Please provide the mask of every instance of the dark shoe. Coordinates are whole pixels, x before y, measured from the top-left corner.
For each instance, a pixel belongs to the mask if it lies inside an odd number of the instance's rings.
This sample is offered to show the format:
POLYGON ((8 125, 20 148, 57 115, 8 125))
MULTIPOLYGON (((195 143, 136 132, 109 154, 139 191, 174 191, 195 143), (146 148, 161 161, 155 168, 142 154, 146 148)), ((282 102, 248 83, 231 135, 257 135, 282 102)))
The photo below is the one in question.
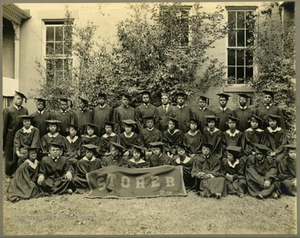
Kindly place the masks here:
POLYGON ((216 199, 220 199, 221 197, 221 193, 215 193, 216 197, 216 199))

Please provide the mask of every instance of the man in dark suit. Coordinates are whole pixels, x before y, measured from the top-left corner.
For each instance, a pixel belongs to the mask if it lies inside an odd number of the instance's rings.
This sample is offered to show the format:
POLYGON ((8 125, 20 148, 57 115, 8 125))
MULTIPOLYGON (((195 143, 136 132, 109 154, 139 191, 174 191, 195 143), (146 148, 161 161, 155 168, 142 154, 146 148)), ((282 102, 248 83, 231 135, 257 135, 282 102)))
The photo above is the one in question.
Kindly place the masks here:
POLYGON ((159 121, 159 129, 162 133, 163 132, 167 129, 167 123, 170 117, 174 117, 173 107, 170 103, 170 97, 168 93, 162 93, 161 97, 161 101, 162 105, 158 107, 159 121))

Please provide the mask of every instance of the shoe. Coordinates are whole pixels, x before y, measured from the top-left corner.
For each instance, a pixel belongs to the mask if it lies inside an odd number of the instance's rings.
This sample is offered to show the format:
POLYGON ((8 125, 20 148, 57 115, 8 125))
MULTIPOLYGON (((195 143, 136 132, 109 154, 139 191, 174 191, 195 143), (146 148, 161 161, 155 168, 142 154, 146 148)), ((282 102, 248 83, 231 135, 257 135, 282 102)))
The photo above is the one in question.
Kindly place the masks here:
POLYGON ((259 194, 256 196, 258 199, 265 200, 263 196, 260 194, 259 194))
POLYGON ((216 197, 216 199, 220 199, 221 197, 221 193, 215 193, 216 197))
POLYGON ((196 193, 198 194, 198 195, 203 198, 205 197, 205 195, 203 191, 200 191, 196 193))
POLYGON ((274 199, 278 199, 279 197, 277 193, 278 192, 273 192, 272 195, 273 200, 274 199))
POLYGON ((245 197, 244 196, 244 193, 241 192, 241 194, 240 192, 238 196, 241 198, 245 197))
POLYGON ((69 194, 73 194, 73 193, 72 189, 67 189, 67 193, 69 194))

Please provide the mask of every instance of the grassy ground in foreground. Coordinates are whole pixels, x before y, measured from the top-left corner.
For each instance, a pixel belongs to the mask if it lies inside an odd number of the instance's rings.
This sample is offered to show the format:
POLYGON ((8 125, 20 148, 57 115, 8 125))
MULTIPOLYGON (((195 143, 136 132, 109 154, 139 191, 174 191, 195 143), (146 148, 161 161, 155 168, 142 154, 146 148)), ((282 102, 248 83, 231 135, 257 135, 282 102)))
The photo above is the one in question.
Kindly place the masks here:
MULTIPOLYGON (((46 197, 11 203, 7 201, 4 194, 3 214, 4 220, 4 235, 87 235, 138 235, 196 234, 296 234, 296 198, 284 196, 277 200, 269 199, 263 201, 246 195, 243 199, 233 195, 217 200, 213 198, 201 198, 192 192, 189 192, 187 197, 169 197, 134 199, 90 199, 78 194, 46 197)), ((7 186, 4 181, 3 192, 7 186)))

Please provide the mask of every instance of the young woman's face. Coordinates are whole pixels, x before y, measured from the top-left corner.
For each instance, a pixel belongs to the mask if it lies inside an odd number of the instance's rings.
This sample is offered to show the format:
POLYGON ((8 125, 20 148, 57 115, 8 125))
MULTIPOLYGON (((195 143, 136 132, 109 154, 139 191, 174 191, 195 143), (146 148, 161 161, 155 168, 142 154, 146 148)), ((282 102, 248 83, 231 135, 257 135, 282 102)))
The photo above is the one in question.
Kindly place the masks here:
POLYGON ((269 126, 272 128, 276 128, 277 126, 277 121, 271 118, 269 118, 268 123, 269 121, 269 126))
POLYGON ((126 133, 131 133, 132 131, 132 127, 127 125, 126 124, 124 128, 126 133))
POLYGON ((151 128, 149 129, 153 128, 154 124, 154 121, 152 120, 147 120, 146 124, 147 128, 151 128))
POLYGON ((228 125, 229 129, 236 129, 236 122, 230 119, 229 118, 228 125))
POLYGON ((29 159, 32 160, 36 159, 37 157, 37 152, 35 151, 29 151, 29 159))
POLYGON ((88 126, 87 129, 87 135, 91 136, 92 135, 94 134, 94 129, 93 128, 88 126))
POLYGON ((186 154, 186 153, 185 149, 181 148, 178 148, 177 151, 178 155, 182 156, 186 154))
POLYGON ((57 130, 57 125, 55 124, 50 124, 49 126, 49 130, 51 133, 55 133, 57 130))
POLYGON ((194 122, 190 122, 190 130, 194 131, 197 130, 198 125, 197 127, 197 123, 194 122))
POLYGON ((234 159, 234 155, 232 153, 228 152, 227 153, 227 158, 229 161, 233 161, 234 159))
POLYGON ((161 154, 161 149, 158 147, 154 147, 152 150, 154 155, 158 155, 157 156, 161 154))
POLYGON ((31 124, 31 120, 29 119, 23 119, 23 125, 27 130, 29 128, 31 124))
POLYGON ((259 124, 257 121, 252 119, 250 123, 252 129, 257 129, 259 124))
POLYGON ((210 129, 214 129, 215 127, 215 121, 214 120, 210 120, 209 122, 208 120, 208 128, 210 129))
POLYGON ((168 126, 169 131, 170 130, 174 130, 175 128, 175 123, 173 121, 169 121, 168 126))
POLYGON ((86 154, 85 155, 89 160, 92 159, 93 155, 94 155, 92 151, 90 150, 86 150, 86 154))
POLYGON ((141 155, 140 151, 134 149, 133 152, 133 157, 134 159, 138 159, 142 156, 141 155))
POLYGON ((294 160, 296 160, 296 150, 292 149, 290 149, 288 153, 289 157, 294 160))
POLYGON ((75 136, 77 134, 77 130, 75 128, 71 127, 69 130, 70 137, 71 136, 75 136))
POLYGON ((110 149, 110 153, 111 153, 113 157, 117 156, 119 153, 118 149, 114 146, 112 145, 110 149))
POLYGON ((202 154, 206 156, 208 156, 210 153, 210 148, 205 146, 203 146, 202 149, 202 154))
POLYGON ((112 126, 106 125, 105 128, 105 132, 109 134, 112 132, 112 126))

